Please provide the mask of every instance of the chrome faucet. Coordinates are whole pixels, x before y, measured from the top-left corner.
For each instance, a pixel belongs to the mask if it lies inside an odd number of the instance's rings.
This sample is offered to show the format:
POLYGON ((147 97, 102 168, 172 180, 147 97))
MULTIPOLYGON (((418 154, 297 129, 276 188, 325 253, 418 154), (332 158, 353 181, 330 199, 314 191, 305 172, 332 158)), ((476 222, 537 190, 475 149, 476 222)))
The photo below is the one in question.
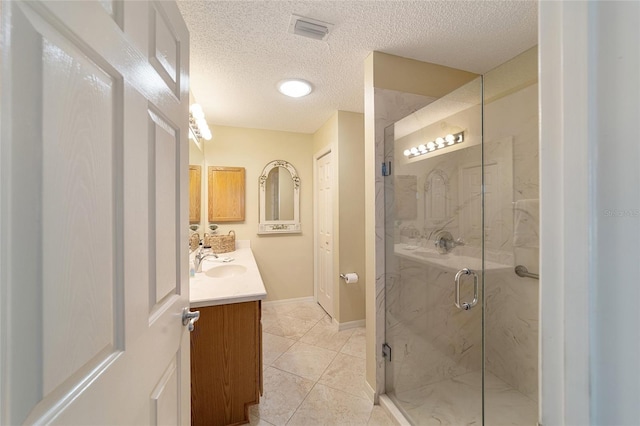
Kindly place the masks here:
POLYGON ((203 247, 200 247, 197 253, 195 254, 194 259, 194 264, 196 272, 202 272, 202 261, 206 258, 210 256, 213 256, 214 258, 218 258, 218 255, 211 251, 212 252, 206 252, 205 254, 203 247))

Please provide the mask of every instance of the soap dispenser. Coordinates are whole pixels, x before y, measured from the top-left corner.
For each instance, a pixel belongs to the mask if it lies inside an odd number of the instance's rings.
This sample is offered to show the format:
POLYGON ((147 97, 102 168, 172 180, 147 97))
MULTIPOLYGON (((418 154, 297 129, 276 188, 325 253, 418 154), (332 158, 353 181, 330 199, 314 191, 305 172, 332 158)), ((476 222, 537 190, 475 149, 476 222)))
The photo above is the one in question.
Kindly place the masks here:
POLYGON ((190 277, 194 277, 195 275, 195 264, 193 260, 190 260, 189 263, 189 275, 190 277))

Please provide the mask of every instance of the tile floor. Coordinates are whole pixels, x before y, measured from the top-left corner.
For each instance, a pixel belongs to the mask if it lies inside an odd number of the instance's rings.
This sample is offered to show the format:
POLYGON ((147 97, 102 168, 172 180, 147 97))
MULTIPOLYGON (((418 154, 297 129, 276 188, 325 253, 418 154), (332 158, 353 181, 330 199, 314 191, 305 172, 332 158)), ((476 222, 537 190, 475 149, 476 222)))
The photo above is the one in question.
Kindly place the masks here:
POLYGON ((297 302, 288 304, 263 306, 262 317, 263 335, 264 391, 260 404, 250 407, 251 425, 261 426, 296 425, 312 426, 317 425, 358 425, 389 426, 394 424, 382 408, 371 403, 365 392, 365 327, 340 331, 316 302, 297 302))
MULTIPOLYGON (((413 390, 389 394, 390 398, 399 406, 406 410, 406 415, 414 424, 429 426, 456 425, 478 425, 482 423, 482 377, 480 371, 468 373, 419 388, 413 390)), ((490 372, 486 372, 485 405, 486 403, 485 424, 489 426, 531 426, 536 425, 537 415, 537 403, 508 385, 490 372)))

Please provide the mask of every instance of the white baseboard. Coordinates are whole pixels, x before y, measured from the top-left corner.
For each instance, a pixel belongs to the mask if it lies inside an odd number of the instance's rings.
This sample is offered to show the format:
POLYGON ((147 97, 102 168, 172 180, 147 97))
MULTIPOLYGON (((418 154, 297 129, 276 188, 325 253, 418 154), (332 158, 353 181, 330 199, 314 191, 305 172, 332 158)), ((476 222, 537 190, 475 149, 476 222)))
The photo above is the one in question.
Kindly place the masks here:
POLYGON ((366 325, 366 321, 363 319, 364 320, 359 320, 347 322, 340 323, 334 318, 333 317, 333 322, 338 325, 338 330, 341 331, 359 327, 363 327, 366 325))
POLYGON ((376 395, 375 391, 366 380, 365 383, 364 390, 371 402, 376 403, 376 395))
POLYGON ((283 305, 302 302, 311 302, 315 301, 313 296, 309 296, 307 297, 285 299, 270 301, 264 301, 262 302, 262 306, 272 306, 283 305))
POLYGON ((402 413, 385 393, 379 396, 379 402, 380 406, 384 409, 394 422, 398 426, 410 426, 410 423, 406 419, 402 413))

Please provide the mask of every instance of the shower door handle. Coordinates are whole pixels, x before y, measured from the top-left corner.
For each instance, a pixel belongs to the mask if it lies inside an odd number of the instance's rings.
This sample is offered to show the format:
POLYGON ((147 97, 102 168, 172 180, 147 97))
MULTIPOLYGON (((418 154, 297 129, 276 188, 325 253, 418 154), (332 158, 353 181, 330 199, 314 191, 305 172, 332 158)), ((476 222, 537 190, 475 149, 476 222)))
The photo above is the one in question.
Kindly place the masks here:
POLYGON ((454 302, 456 307, 462 310, 469 310, 477 304, 478 300, 478 277, 476 273, 468 268, 464 268, 457 272, 454 279, 455 283, 455 297, 454 302), (460 285, 461 279, 463 275, 469 275, 473 276, 474 282, 474 295, 473 300, 469 303, 464 302, 460 302, 460 285))

